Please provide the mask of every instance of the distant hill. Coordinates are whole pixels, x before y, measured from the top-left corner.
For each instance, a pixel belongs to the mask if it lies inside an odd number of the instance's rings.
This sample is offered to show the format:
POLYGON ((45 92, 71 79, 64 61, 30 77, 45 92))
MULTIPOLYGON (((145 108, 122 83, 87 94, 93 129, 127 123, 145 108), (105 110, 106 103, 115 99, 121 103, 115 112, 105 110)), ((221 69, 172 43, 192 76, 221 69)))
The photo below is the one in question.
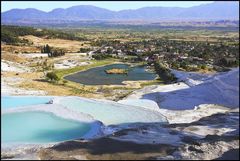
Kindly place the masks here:
POLYGON ((123 20, 121 21, 132 20, 150 21, 173 20, 224 20, 228 19, 233 20, 239 20, 239 2, 237 1, 233 2, 214 2, 210 4, 205 4, 197 6, 187 8, 171 7, 146 7, 134 10, 129 10, 113 11, 89 5, 85 5, 75 6, 65 9, 59 8, 53 10, 49 12, 46 12, 35 9, 30 8, 26 9, 13 9, 2 13, 1 16, 2 20, 2 24, 21 23, 39 23, 48 21, 55 22, 69 21, 92 20, 97 20, 118 21, 123 20))

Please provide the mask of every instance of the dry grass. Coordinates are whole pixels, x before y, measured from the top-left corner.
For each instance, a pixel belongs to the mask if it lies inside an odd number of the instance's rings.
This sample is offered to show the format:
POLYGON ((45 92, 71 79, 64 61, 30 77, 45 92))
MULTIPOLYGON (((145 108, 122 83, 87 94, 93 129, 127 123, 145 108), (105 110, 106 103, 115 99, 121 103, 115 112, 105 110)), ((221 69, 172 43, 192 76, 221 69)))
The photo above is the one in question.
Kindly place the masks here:
POLYGON ((113 69, 106 70, 104 71, 108 74, 127 74, 128 73, 126 69, 122 69, 113 68, 113 69))
POLYGON ((68 51, 74 52, 78 52, 81 47, 87 47, 87 45, 83 42, 70 40, 56 39, 51 39, 41 38, 34 36, 30 35, 26 35, 28 36, 23 36, 18 38, 23 38, 27 39, 32 42, 33 42, 34 47, 35 46, 42 46, 48 44, 50 46, 54 46, 56 48, 66 49, 68 51))
POLYGON ((23 46, 7 45, 1 45, 1 51, 9 52, 14 53, 25 53, 23 52, 36 53, 36 52, 39 53, 40 51, 40 49, 34 46, 23 46))
POLYGON ((205 74, 217 74, 215 73, 217 72, 212 69, 208 68, 206 69, 201 69, 198 71, 197 72, 205 74))
POLYGON ((76 88, 70 87, 72 86, 67 86, 60 84, 55 84, 47 82, 34 80, 28 80, 30 81, 25 81, 20 84, 19 87, 27 89, 42 90, 47 92, 47 95, 62 96, 78 96, 90 98, 99 98, 97 99, 103 98, 103 96, 99 94, 86 92, 89 90, 85 87, 85 88, 78 87, 76 88))
POLYGON ((47 91, 48 95, 55 95, 60 96, 71 95, 71 92, 67 89, 62 87, 60 88, 56 85, 55 85, 48 83, 44 82, 30 81, 25 81, 23 82, 18 86, 25 89, 29 89, 40 90, 47 91))
POLYGON ((13 54, 5 52, 4 51, 1 55, 1 59, 13 62, 22 63, 27 62, 27 59, 23 57, 21 57, 17 54, 13 54))
MULTIPOLYGON (((25 80, 17 85, 17 87, 23 88, 27 90, 41 90, 46 91, 48 95, 64 96, 69 95, 79 96, 93 98, 103 98, 103 96, 95 93, 95 92, 97 89, 97 87, 86 86, 76 83, 72 82, 68 82, 64 84, 60 81, 60 82, 56 84, 45 81, 44 76, 45 75, 41 72, 36 72, 32 73, 20 73, 18 76, 18 77, 26 79, 25 80)), ((9 73, 4 73, 4 77, 10 77, 15 76, 15 73, 11 72, 7 72, 9 73)))
MULTIPOLYGON (((31 90, 40 90, 47 91, 48 93, 48 95, 69 95, 72 93, 68 91, 70 90, 68 89, 63 87, 59 88, 58 85, 56 85, 49 83, 45 81, 44 80, 44 76, 42 72, 36 72, 32 73, 20 73, 18 76, 18 77, 26 79, 25 80, 17 85, 17 87, 18 87, 31 90)), ((11 73, 7 74, 10 75, 10 74, 11 73)))

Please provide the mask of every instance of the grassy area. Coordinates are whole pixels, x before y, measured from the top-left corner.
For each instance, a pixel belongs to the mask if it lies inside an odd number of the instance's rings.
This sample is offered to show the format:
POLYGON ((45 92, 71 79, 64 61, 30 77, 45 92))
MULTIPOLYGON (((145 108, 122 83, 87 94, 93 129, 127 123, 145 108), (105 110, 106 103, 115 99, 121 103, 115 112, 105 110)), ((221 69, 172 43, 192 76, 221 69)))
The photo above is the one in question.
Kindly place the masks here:
POLYGON ((86 70, 92 68, 105 65, 111 64, 115 62, 115 61, 119 61, 116 59, 108 59, 104 60, 94 60, 90 61, 92 62, 92 64, 84 66, 77 66, 73 68, 66 69, 56 70, 55 71, 58 77, 62 78, 67 75, 70 74, 80 71, 86 70))
MULTIPOLYGON (((68 69, 64 69, 58 70, 55 71, 59 78, 60 76, 61 80, 64 76, 77 72, 87 70, 91 68, 97 67, 100 66, 107 65, 120 61, 117 59, 107 59, 103 60, 92 60, 92 64, 83 66, 79 66, 72 68, 68 69)), ((71 92, 80 94, 81 93, 95 93, 96 91, 99 87, 93 86, 84 85, 77 83, 69 81, 68 82, 68 83, 63 86, 67 87, 71 89, 71 92)), ((108 90, 129 90, 131 91, 138 88, 150 85, 155 85, 163 83, 163 81, 158 79, 154 80, 148 81, 140 83, 139 82, 140 86, 139 87, 135 87, 129 86, 130 85, 119 87, 121 86, 113 86, 103 87, 103 89, 108 90)), ((136 65, 141 65, 139 64, 133 64, 136 65)), ((142 63, 141 64, 142 66, 142 63)))
POLYGON ((137 88, 133 87, 121 86, 120 86, 113 86, 109 87, 105 87, 106 89, 117 90, 133 90, 137 88))
POLYGON ((141 82, 141 87, 152 85, 160 85, 164 83, 162 80, 156 79, 155 80, 149 81, 142 83, 141 82))
MULTIPOLYGON (((47 91, 49 95, 73 95, 87 97, 95 98, 110 97, 114 94, 117 95, 114 99, 118 99, 124 97, 130 93, 135 89, 139 89, 142 86, 155 84, 159 83, 159 80, 148 81, 144 83, 138 83, 139 85, 136 87, 132 86, 134 85, 129 84, 125 86, 102 86, 102 91, 100 95, 98 91, 101 86, 91 86, 85 85, 70 81, 65 81, 67 80, 62 79, 56 83, 45 81, 41 78, 43 75, 43 73, 39 71, 38 75, 32 74, 28 75, 24 74, 20 75, 24 78, 29 78, 29 81, 24 82, 20 84, 21 87, 29 89, 45 90, 47 91), (118 90, 126 90, 126 92, 118 92, 118 90)), ((120 61, 116 59, 107 59, 105 60, 99 60, 101 61, 92 60, 92 64, 84 66, 80 66, 69 69, 56 70, 56 74, 61 78, 68 74, 89 69, 92 68, 105 65, 111 64, 120 61)))
POLYGON ((27 61, 28 60, 15 54, 4 53, 2 54, 1 55, 1 59, 4 60, 11 61, 12 62, 23 63, 27 61))
MULTIPOLYGON (((70 74, 81 71, 88 70, 88 69, 100 66, 111 64, 119 60, 115 59, 107 59, 105 60, 91 60, 92 64, 83 66, 79 66, 72 68, 67 69, 55 70, 56 73, 58 77, 64 80, 63 77, 69 74, 70 74)), ((81 84, 69 81, 67 81, 67 83, 62 84, 58 84, 61 85, 64 87, 69 89, 69 92, 75 95, 79 95, 88 94, 94 95, 98 87, 92 86, 83 85, 81 84)))
POLYGON ((118 101, 121 100, 126 97, 132 93, 132 91, 130 91, 128 92, 123 94, 117 95, 117 96, 114 100, 114 101, 118 101))

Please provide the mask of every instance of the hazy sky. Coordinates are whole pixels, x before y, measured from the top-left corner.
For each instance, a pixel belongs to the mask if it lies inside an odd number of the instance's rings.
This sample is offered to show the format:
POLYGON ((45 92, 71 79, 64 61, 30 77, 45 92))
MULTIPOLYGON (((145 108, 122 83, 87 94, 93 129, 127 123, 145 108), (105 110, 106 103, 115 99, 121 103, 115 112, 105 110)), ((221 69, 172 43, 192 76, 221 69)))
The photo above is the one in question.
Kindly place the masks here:
POLYGON ((1 10, 2 12, 15 8, 23 9, 28 8, 35 8, 44 11, 51 11, 52 9, 59 8, 66 8, 77 5, 92 5, 116 11, 126 9, 135 9, 148 6, 154 6, 175 7, 189 7, 198 5, 203 4, 211 3, 214 1, 131 1, 90 1, 57 1, 49 1, 45 2, 37 1, 1 1, 1 10))

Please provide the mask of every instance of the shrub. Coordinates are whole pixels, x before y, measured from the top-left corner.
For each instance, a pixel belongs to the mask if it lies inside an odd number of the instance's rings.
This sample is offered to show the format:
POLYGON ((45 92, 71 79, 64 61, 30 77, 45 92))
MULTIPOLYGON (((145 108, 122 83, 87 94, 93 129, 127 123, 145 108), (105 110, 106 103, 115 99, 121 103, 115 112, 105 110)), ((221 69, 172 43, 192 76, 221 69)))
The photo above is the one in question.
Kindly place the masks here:
POLYGON ((57 73, 52 72, 48 72, 46 75, 47 80, 54 81, 58 81, 61 79, 55 74, 57 73))
POLYGON ((207 68, 207 67, 204 63, 202 66, 201 64, 201 69, 203 69, 203 70, 207 68))
POLYGON ((69 82, 67 80, 63 80, 63 84, 65 84, 69 82))
POLYGON ((113 57, 112 56, 108 54, 94 54, 96 55, 92 55, 92 59, 93 58, 97 60, 101 60, 109 58, 113 57))

